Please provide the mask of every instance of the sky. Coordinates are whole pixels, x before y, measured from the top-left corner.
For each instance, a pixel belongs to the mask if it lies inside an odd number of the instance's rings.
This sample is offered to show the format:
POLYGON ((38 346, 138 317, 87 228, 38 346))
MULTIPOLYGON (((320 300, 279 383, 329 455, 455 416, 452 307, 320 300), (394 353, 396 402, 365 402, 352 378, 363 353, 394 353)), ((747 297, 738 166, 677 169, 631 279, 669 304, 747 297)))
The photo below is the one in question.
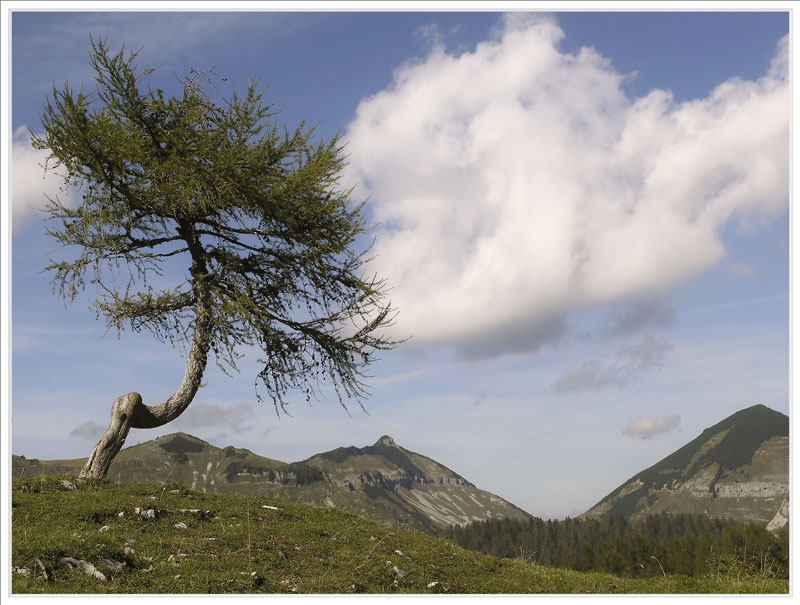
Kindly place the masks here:
POLYGON ((483 488, 542 518, 575 517, 618 486, 737 410, 759 404, 790 414, 790 157, 789 14, 785 9, 771 12, 468 12, 402 11, 32 12, 18 9, 11 14, 9 181, 4 182, 4 225, 11 218, 10 403, 6 408, 12 453, 45 459, 85 457, 104 432, 114 398, 134 390, 154 405, 171 395, 183 375, 182 353, 143 334, 109 333, 91 310, 91 290, 67 306, 54 295, 46 263, 64 253, 48 235, 41 210, 46 193, 76 203, 52 172, 42 174, 43 152, 31 149, 29 131, 42 132, 39 114, 53 85, 94 85, 86 57, 91 34, 141 51, 139 63, 160 66, 150 81, 174 96, 188 70, 210 68, 241 87, 258 75, 290 130, 305 120, 323 140, 341 132, 350 161, 341 177, 376 227, 372 270, 387 279, 398 315, 392 335, 411 338, 370 367, 370 397, 343 410, 335 398, 290 397, 289 417, 255 398, 256 353, 246 350, 240 373, 229 378, 210 362, 203 387, 182 417, 159 429, 130 431, 128 446, 181 430, 220 446, 235 445, 271 458, 294 462, 340 446, 366 446, 388 433, 404 448, 431 457, 483 488))

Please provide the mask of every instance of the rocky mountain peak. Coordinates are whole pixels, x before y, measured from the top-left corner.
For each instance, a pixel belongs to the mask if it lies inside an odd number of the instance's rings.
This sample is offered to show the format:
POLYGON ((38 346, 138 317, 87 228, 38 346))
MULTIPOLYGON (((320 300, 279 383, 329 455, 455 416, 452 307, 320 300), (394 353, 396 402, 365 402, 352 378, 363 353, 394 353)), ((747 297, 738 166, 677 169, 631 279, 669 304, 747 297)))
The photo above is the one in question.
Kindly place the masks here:
POLYGON ((395 442, 391 436, 384 435, 374 444, 375 446, 382 445, 394 447, 396 446, 395 442))
POLYGON ((789 417, 760 404, 740 410, 704 431, 696 438, 649 468, 642 471, 621 485, 580 517, 587 518, 613 515, 634 517, 665 512, 676 513, 702 513, 714 517, 721 517, 741 522, 773 523, 776 528, 787 518, 780 513, 781 502, 789 497, 789 417))

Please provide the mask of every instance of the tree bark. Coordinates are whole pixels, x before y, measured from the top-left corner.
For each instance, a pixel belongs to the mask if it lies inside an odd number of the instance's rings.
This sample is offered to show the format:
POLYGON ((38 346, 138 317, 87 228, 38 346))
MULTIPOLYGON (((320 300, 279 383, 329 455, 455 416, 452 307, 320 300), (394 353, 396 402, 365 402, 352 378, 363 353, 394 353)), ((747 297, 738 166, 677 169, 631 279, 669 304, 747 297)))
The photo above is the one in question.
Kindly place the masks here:
POLYGON ((175 393, 165 402, 157 406, 148 406, 143 403, 141 395, 135 392, 117 398, 111 408, 111 422, 105 434, 97 444, 79 474, 79 478, 105 478, 113 460, 122 447, 131 428, 155 428, 170 422, 179 416, 191 403, 200 385, 207 362, 208 353, 210 346, 211 320, 207 304, 201 300, 196 307, 197 314, 194 335, 183 379, 175 393))
POLYGON ((92 452, 79 475, 80 478, 104 478, 107 473, 113 459, 119 451, 124 443, 132 423, 135 412, 138 407, 143 405, 141 395, 134 392, 117 398, 112 406, 110 424, 107 430, 92 452))

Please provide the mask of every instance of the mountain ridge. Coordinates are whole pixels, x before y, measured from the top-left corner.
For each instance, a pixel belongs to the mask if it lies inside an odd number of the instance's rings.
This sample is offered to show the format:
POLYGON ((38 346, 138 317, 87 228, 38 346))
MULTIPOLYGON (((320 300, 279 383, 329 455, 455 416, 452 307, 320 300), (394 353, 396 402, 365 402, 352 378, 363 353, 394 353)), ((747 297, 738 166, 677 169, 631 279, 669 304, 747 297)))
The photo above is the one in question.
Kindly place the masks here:
MULTIPOLYGON (((405 449, 386 433, 371 445, 339 447, 290 463, 262 456, 244 448, 229 446, 220 448, 185 432, 176 432, 121 450, 112 464, 108 478, 116 482, 180 483, 193 490, 258 495, 340 509, 388 525, 436 533, 449 527, 487 519, 511 517, 529 519, 531 515, 495 494, 480 489, 458 473, 428 457, 405 449)), ((789 474, 789 417, 762 405, 754 405, 732 414, 653 465, 631 477, 577 518, 588 519, 612 515, 634 517, 663 512, 715 515, 739 522, 758 522, 776 529, 788 523, 789 474)), ((12 475, 78 473, 85 459, 42 461, 12 455, 12 475)))
MULTIPOLYGON (((397 444, 391 436, 383 435, 372 445, 361 447, 347 446, 320 453, 301 461, 289 463, 260 456, 247 449, 230 446, 220 448, 187 433, 176 432, 121 450, 111 465, 107 479, 119 482, 180 483, 193 490, 258 495, 328 507, 335 507, 387 525, 436 533, 448 527, 485 519, 510 517, 529 518, 529 514, 500 497, 480 489, 447 467, 426 456, 410 451, 397 444)), ((23 457, 12 456, 12 475, 17 476, 28 474, 78 473, 85 459, 52 461, 27 460, 23 457)))
POLYGON ((743 521, 771 523, 789 497, 789 417, 760 404, 738 411, 705 430, 697 437, 658 462, 628 479, 578 518, 588 518, 615 515, 635 517, 658 512, 700 513, 743 521))

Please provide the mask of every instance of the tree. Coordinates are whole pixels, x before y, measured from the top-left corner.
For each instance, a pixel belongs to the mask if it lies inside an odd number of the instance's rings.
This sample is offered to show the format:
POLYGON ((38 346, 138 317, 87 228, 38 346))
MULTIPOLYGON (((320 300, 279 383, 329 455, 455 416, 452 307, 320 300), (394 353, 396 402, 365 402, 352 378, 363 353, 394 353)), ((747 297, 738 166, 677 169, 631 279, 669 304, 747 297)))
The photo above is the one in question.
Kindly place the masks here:
POLYGON ((61 245, 78 251, 72 259, 51 260, 54 291, 69 303, 89 284, 97 288, 92 307, 110 329, 144 331, 187 350, 185 374, 174 394, 158 406, 146 406, 137 392, 121 396, 113 403, 110 426, 81 470, 81 477, 104 477, 131 428, 154 428, 173 421, 189 406, 199 387, 211 351, 224 372, 236 371, 242 345, 257 346, 263 353, 255 389, 259 401, 265 391, 279 414, 286 409, 288 392, 300 388, 308 401, 325 384, 333 386, 341 406, 366 395, 365 371, 377 351, 398 345, 382 332, 394 318, 383 279, 361 275, 369 258, 355 250, 358 238, 369 231, 362 214, 363 204, 354 204, 338 181, 346 160, 338 137, 318 143, 304 124, 291 133, 276 124, 274 105, 264 105, 258 82, 251 80, 243 97, 234 90, 226 100, 214 82, 224 81, 211 71, 191 71, 182 83, 181 96, 166 98, 163 90, 142 87, 155 68, 137 69, 135 52, 112 52, 108 40, 91 41, 90 60, 97 84, 95 93, 54 88, 42 113, 43 135, 32 134, 33 146, 50 151, 46 169, 57 165, 65 174, 65 188, 73 187, 81 195, 77 209, 50 198, 46 210, 55 225, 47 230, 61 245), (156 289, 153 282, 175 274, 176 266, 185 272, 183 281, 156 289))

